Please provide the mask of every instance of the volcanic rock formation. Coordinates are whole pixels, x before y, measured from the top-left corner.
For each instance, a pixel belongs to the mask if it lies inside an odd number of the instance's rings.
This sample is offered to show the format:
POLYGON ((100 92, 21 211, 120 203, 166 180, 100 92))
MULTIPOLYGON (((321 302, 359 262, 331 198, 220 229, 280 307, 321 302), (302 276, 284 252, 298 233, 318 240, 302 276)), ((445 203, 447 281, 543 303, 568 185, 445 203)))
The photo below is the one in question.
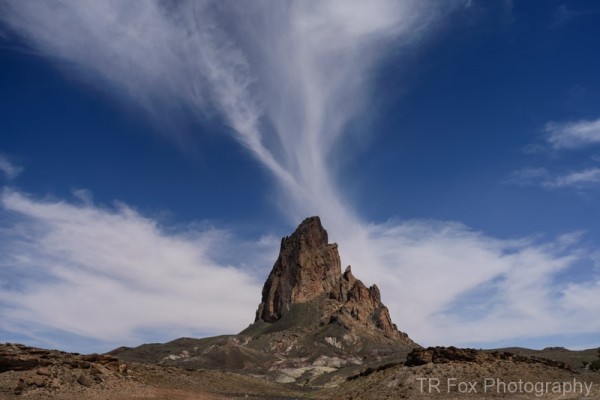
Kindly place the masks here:
POLYGON ((292 235, 282 239, 279 256, 263 287, 262 296, 262 301, 256 313, 256 321, 274 322, 280 319, 290 308, 291 304, 308 302, 322 295, 331 295, 336 298, 340 296, 341 273, 340 268, 340 259, 337 249, 337 244, 328 244, 328 233, 322 228, 319 217, 312 217, 304 220, 292 235))
POLYGON ((282 238, 279 256, 263 287, 262 300, 256 313, 255 322, 261 321, 273 323, 285 316, 293 304, 299 304, 322 300, 321 314, 314 317, 321 318, 322 324, 337 322, 347 330, 366 329, 390 338, 404 339, 408 345, 414 345, 407 335, 399 331, 391 321, 387 307, 382 304, 379 290, 375 284, 368 288, 352 274, 350 265, 342 275, 337 243, 328 244, 328 234, 321 224, 318 216, 305 219, 291 236, 282 238))

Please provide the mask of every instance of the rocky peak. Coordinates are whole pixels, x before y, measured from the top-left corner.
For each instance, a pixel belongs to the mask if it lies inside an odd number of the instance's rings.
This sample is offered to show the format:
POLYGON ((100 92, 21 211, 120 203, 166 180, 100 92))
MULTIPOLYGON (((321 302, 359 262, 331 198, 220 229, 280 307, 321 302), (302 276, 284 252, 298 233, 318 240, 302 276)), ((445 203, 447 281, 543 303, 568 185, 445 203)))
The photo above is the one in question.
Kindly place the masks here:
POLYGON ((279 319, 288 311, 291 304, 308 302, 322 295, 338 291, 340 276, 340 259, 336 244, 329 244, 327 233, 321 224, 319 217, 311 217, 304 220, 291 236, 282 238, 279 256, 263 287, 261 303, 257 311, 256 320, 262 320, 268 322, 273 322, 279 319))
POLYGON ((289 247, 298 244, 302 246, 307 250, 317 250, 328 245, 328 233, 322 226, 319 216, 314 216, 305 219, 296 229, 291 236, 282 238, 282 247, 289 247))
POLYGON ((320 315, 314 315, 314 320, 329 324, 337 324, 349 331, 365 330, 391 338, 401 339, 409 344, 414 344, 405 333, 399 332, 391 321, 387 307, 381 303, 381 296, 378 287, 374 285, 368 288, 352 274, 350 265, 342 274, 337 244, 329 244, 327 231, 322 227, 319 217, 306 218, 291 236, 282 238, 279 256, 263 287, 262 300, 258 308, 255 321, 274 323, 285 315, 293 304, 304 303, 320 300, 320 315))

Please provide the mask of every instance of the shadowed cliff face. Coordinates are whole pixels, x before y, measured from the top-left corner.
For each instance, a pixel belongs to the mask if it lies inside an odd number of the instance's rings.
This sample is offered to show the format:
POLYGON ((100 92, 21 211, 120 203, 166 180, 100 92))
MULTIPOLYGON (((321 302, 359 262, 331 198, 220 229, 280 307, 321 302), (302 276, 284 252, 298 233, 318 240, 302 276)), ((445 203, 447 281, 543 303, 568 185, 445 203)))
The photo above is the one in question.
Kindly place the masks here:
POLYGON ((282 318, 290 309, 291 305, 310 302, 317 299, 327 299, 326 307, 322 307, 320 314, 313 317, 330 323, 336 322, 348 330, 368 329, 392 338, 400 337, 408 339, 405 334, 397 331, 396 327, 391 321, 387 307, 382 304, 379 289, 374 285, 368 288, 353 276, 349 266, 342 275, 337 244, 329 244, 327 233, 321 224, 319 217, 311 217, 304 220, 292 235, 282 239, 280 253, 263 287, 262 300, 258 308, 255 321, 275 322, 282 318))

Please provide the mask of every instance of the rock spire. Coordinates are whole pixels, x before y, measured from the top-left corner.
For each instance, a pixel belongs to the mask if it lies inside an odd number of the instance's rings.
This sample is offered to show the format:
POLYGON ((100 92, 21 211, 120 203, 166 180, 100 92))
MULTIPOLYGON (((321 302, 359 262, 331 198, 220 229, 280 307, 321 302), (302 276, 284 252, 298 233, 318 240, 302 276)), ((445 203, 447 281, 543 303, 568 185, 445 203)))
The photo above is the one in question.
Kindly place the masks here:
POLYGON ((313 317, 327 323, 336 323, 351 331, 365 329, 388 336, 411 340, 403 333, 398 331, 391 320, 387 307, 382 304, 379 290, 375 284, 368 288, 353 275, 349 265, 342 275, 337 243, 328 243, 328 232, 323 228, 319 217, 315 216, 306 219, 301 223, 291 236, 282 238, 279 256, 263 287, 262 300, 257 310, 255 322, 261 321, 273 323, 281 319, 290 309, 291 305, 316 301, 320 304, 321 314, 313 317))
POLYGON ((324 294, 334 293, 338 291, 341 275, 339 254, 337 250, 337 244, 328 244, 328 234, 322 226, 319 217, 311 217, 304 220, 291 236, 282 238, 279 256, 263 287, 262 294, 262 300, 257 312, 256 320, 260 319, 267 322, 273 322, 279 319, 288 311, 291 304, 308 302, 324 294))

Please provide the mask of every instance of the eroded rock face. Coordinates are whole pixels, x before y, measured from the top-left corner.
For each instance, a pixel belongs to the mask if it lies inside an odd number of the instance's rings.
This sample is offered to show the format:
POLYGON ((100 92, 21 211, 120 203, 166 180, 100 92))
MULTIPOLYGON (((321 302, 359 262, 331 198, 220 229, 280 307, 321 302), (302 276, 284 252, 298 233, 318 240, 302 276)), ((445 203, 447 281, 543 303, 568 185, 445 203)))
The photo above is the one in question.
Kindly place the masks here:
POLYGON ((292 235, 282 239, 279 256, 263 288, 262 295, 262 300, 257 312, 256 321, 261 320, 268 322, 273 322, 279 319, 288 311, 291 304, 308 302, 322 295, 339 292, 339 284, 341 275, 340 260, 336 244, 329 244, 327 232, 322 227, 319 217, 313 217, 305 219, 292 235))
POLYGON ((319 217, 311 217, 304 220, 292 235, 282 239, 280 254, 263 288, 262 301, 258 308, 255 321, 275 322, 284 316, 292 304, 309 302, 321 298, 329 299, 328 307, 322 309, 322 315, 316 315, 315 318, 339 324, 348 330, 363 329, 373 330, 391 338, 400 338, 412 343, 406 334, 398 331, 392 322, 387 307, 381 303, 380 292, 376 285, 367 288, 362 282, 354 277, 349 266, 342 275, 337 244, 329 244, 327 233, 321 224, 319 217))
POLYGON ((15 395, 30 395, 37 398, 50 398, 54 397, 67 398, 63 393, 73 390, 80 390, 80 386, 90 388, 103 384, 105 388, 113 384, 117 386, 129 378, 126 365, 113 356, 96 354, 82 355, 54 350, 39 349, 19 344, 6 343, 0 345, 0 393, 6 393, 1 390, 13 386, 15 395))
POLYGON ((368 288, 359 280, 354 277, 349 266, 344 273, 341 280, 341 295, 339 299, 342 303, 341 307, 338 310, 332 317, 349 329, 356 324, 361 325, 367 328, 372 328, 380 330, 388 336, 395 337, 401 333, 397 331, 396 327, 392 322, 387 307, 382 304, 379 290, 377 286, 373 285, 368 288))

